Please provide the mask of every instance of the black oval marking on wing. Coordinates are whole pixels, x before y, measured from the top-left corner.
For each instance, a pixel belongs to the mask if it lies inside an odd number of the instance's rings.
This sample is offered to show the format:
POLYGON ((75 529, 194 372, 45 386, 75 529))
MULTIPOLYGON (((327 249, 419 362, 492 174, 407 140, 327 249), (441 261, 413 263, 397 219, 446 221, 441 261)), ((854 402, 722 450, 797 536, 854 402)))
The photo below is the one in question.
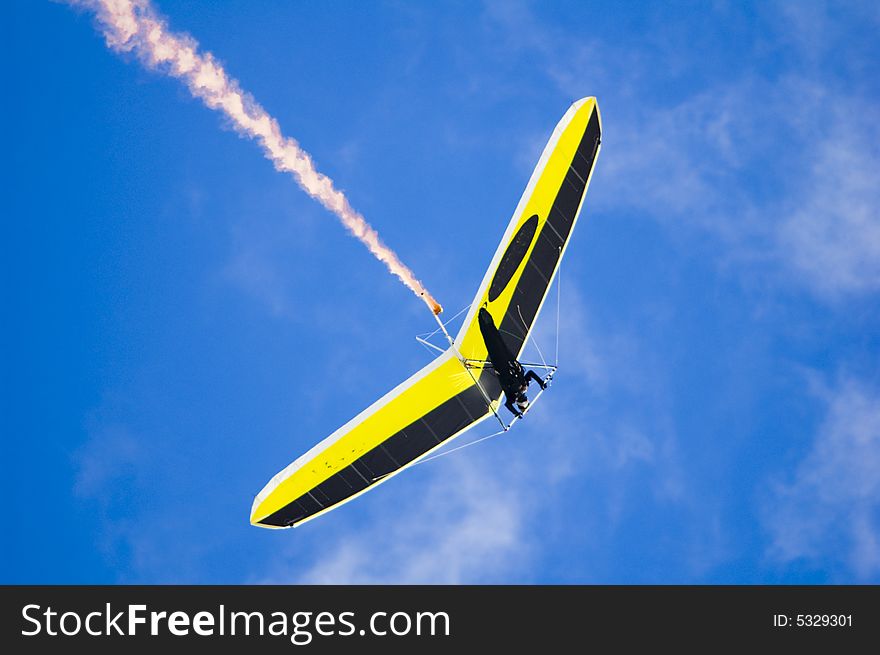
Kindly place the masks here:
POLYGON ((491 283, 488 294, 488 299, 491 303, 499 296, 509 283, 518 268, 534 238, 538 222, 538 215, 533 215, 523 224, 512 240, 502 257, 491 283))

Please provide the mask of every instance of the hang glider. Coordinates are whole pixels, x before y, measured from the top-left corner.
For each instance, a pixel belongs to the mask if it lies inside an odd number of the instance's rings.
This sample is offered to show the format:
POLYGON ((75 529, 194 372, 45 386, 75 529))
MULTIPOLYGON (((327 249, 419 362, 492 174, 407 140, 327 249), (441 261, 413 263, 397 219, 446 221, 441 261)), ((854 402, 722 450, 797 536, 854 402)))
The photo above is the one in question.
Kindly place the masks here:
POLYGON ((457 336, 440 356, 275 475, 253 500, 251 524, 268 528, 293 527, 341 505, 390 478, 487 418, 497 416, 502 394, 497 375, 486 365, 488 351, 477 320, 481 307, 490 314, 509 352, 520 357, 550 288, 580 211, 600 147, 601 123, 596 99, 591 97, 574 103, 556 126, 520 200, 457 336))

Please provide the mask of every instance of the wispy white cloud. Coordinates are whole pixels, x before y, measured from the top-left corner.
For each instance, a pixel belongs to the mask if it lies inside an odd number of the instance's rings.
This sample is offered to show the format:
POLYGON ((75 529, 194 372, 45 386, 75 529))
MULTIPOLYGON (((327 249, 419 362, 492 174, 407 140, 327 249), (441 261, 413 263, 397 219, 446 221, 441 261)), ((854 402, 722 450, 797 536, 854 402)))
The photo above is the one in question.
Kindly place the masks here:
POLYGON ((696 96, 674 107, 645 113, 617 134, 603 179, 607 191, 599 196, 606 204, 631 208, 676 230, 699 228, 716 235, 727 249, 725 258, 736 265, 761 263, 765 271, 764 282, 771 276, 804 287, 819 296, 833 299, 848 294, 880 291, 880 154, 877 109, 855 97, 839 96, 804 79, 792 78, 774 85, 752 80, 696 96))
MULTIPOLYGON (((765 21, 780 31, 780 41, 793 53, 782 71, 770 74, 748 66, 688 93, 655 94, 664 73, 675 69, 677 44, 660 40, 646 45, 639 57, 597 36, 580 38, 542 20, 527 4, 488 4, 488 24, 511 38, 510 47, 568 97, 597 93, 603 106, 604 150, 591 203, 601 211, 627 211, 655 220, 680 235, 696 229, 716 237, 721 262, 734 270, 758 271, 762 282, 801 287, 824 299, 880 291, 880 111, 855 88, 839 79, 816 54, 833 48, 846 54, 841 65, 860 71, 873 54, 863 48, 841 48, 846 38, 833 14, 821 5, 788 4, 766 11, 765 21), (648 50, 656 55, 652 60, 643 56, 648 50), (527 39, 513 39, 527 32, 527 39)), ((852 11, 869 22, 877 20, 876 11, 853 6, 852 11)), ((531 140, 524 140, 523 151, 531 151, 531 140)))
POLYGON ((267 254, 259 251, 254 245, 237 244, 237 249, 223 270, 223 277, 265 306, 272 315, 277 316, 291 317, 295 315, 285 277, 267 254))
POLYGON ((120 480, 130 480, 138 476, 138 463, 147 455, 139 442, 126 427, 119 425, 112 425, 99 430, 93 430, 88 441, 81 446, 73 456, 77 469, 74 490, 77 495, 84 498, 97 498, 105 505, 113 500, 103 492, 120 480))
POLYGON ((823 113, 830 120, 825 138, 817 143, 808 176, 796 193, 794 205, 779 225, 778 244, 780 252, 786 254, 790 265, 812 288, 825 295, 835 295, 840 292, 875 292, 880 290, 880 126, 880 113, 874 107, 857 101, 839 102, 829 97, 823 113))
POLYGON ((764 521, 771 539, 768 555, 776 562, 786 564, 801 560, 811 563, 833 561, 847 573, 839 578, 847 580, 854 574, 859 581, 877 580, 880 575, 880 433, 880 393, 853 379, 845 379, 833 388, 819 388, 816 393, 825 401, 827 413, 807 451, 792 473, 774 483, 764 503, 764 521))
MULTIPOLYGON (((284 580, 318 584, 343 583, 455 584, 466 582, 499 581, 524 558, 526 501, 520 486, 508 486, 492 472, 490 463, 484 458, 457 458, 431 472, 427 488, 419 491, 417 498, 377 513, 375 526, 368 530, 344 534, 325 555, 303 571, 292 571, 284 580)), ((269 581, 279 578, 275 571, 269 581)))
POLYGON ((762 8, 779 28, 777 36, 781 42, 791 44, 810 66, 820 67, 827 62, 840 63, 840 48, 845 46, 847 63, 853 63, 865 73, 873 64, 872 56, 861 49, 867 44, 868 49, 876 45, 875 33, 880 26, 880 9, 875 2, 859 0, 842 5, 826 0, 818 0, 811 2, 775 2, 762 8), (854 26, 865 31, 860 35, 855 33, 854 26))
POLYGON ((94 424, 89 431, 89 439, 72 455, 76 473, 73 491, 75 496, 95 507, 100 524, 100 531, 96 536, 95 544, 110 565, 116 568, 123 568, 128 564, 130 553, 130 538, 133 533, 133 519, 144 462, 150 459, 150 453, 131 432, 127 427, 117 424, 102 425, 94 424))
POLYGON ((791 78, 772 85, 752 79, 704 93, 672 107, 643 113, 617 134, 618 143, 607 146, 612 152, 604 179, 607 192, 600 197, 620 207, 630 207, 676 230, 698 228, 716 235, 726 248, 725 259, 738 265, 763 263, 765 284, 768 277, 798 285, 825 299, 880 290, 880 152, 877 127, 880 112, 857 97, 839 95, 804 78, 791 78))
MULTIPOLYGON (((72 493, 95 517, 84 528, 111 575, 120 583, 185 583, 198 579, 201 558, 206 548, 205 542, 194 534, 200 529, 187 517, 195 514, 194 507, 204 502, 203 498, 189 498, 183 491, 170 506, 158 496, 167 483, 166 469, 185 470, 175 456, 154 439, 148 441, 124 423, 108 419, 107 415, 118 409, 118 399, 111 394, 89 419, 88 438, 72 455, 75 477, 72 493)), ((94 583, 95 579, 85 578, 81 582, 94 583)), ((182 486, 179 477, 175 483, 182 486)))

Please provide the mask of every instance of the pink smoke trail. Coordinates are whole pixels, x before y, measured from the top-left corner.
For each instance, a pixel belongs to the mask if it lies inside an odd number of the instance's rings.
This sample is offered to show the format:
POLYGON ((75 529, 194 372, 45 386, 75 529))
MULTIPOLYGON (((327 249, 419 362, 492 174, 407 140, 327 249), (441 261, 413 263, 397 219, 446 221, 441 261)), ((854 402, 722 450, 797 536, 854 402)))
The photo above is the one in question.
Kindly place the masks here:
POLYGON ((133 53, 148 66, 183 81, 194 97, 201 99, 207 106, 221 112, 230 119, 238 131, 258 142, 277 170, 292 174, 303 190, 337 216, 350 233, 364 244, 374 256, 385 264, 388 270, 425 302, 436 316, 443 309, 412 272, 382 240, 361 214, 354 210, 343 193, 336 189, 331 179, 317 171, 311 158, 294 139, 283 135, 277 122, 248 94, 241 90, 237 81, 230 77, 210 53, 199 53, 196 40, 189 35, 170 33, 166 22, 147 0, 68 0, 71 4, 86 7, 95 13, 101 30, 109 47, 118 51, 133 53))

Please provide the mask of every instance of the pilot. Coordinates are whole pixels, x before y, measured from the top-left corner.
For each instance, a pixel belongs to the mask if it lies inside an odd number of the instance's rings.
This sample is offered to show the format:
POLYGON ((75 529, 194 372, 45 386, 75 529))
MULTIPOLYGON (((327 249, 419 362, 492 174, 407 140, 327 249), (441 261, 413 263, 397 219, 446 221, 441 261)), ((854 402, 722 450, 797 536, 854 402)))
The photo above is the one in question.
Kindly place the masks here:
POLYGON ((546 384, 534 371, 530 370, 524 374, 522 367, 517 361, 515 366, 512 366, 508 376, 500 376, 505 382, 504 378, 512 378, 515 380, 513 384, 504 385, 503 390, 506 397, 505 407, 518 418, 522 418, 523 414, 529 406, 529 401, 526 394, 530 381, 533 380, 539 384, 542 390, 546 388, 546 384))
POLYGON ((493 319, 485 305, 479 309, 478 319, 480 328, 487 350, 487 357, 492 366, 494 372, 498 377, 501 388, 506 397, 505 405, 511 413, 520 419, 530 404, 526 394, 530 381, 535 380, 544 390, 547 384, 532 370, 526 372, 505 342, 495 324, 493 319))

